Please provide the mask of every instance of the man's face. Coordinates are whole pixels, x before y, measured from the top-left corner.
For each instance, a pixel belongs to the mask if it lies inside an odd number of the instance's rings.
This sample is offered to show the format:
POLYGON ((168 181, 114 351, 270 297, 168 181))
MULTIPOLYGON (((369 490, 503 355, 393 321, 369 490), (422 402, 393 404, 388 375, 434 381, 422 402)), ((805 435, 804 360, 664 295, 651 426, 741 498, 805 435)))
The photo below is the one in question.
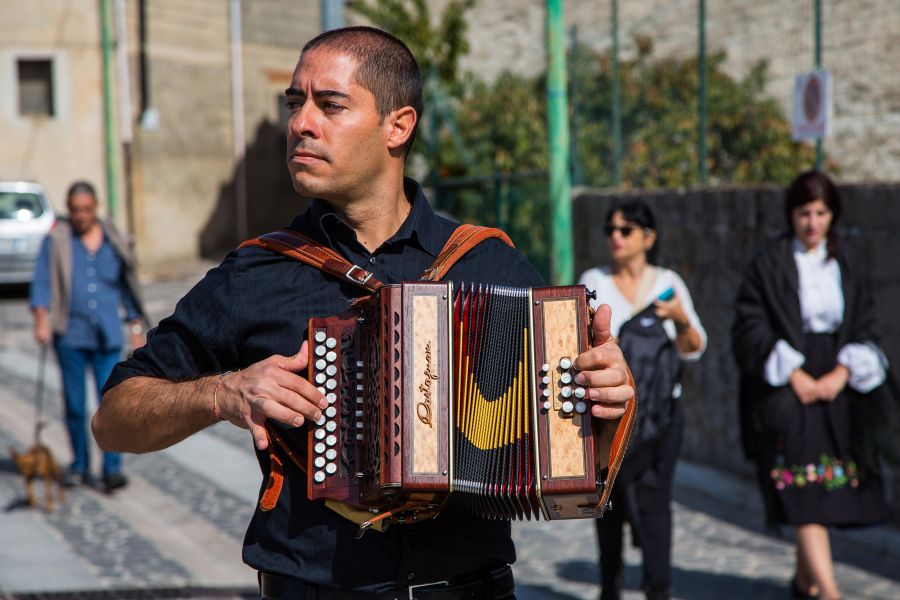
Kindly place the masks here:
POLYGON ((359 195, 382 170, 390 155, 386 144, 388 131, 378 113, 373 94, 356 82, 356 61, 350 56, 321 46, 302 55, 293 75, 286 102, 290 114, 287 127, 287 163, 294 187, 300 194, 343 203, 359 195))
POLYGON ((67 202, 67 206, 69 214, 69 222, 75 234, 80 235, 86 232, 97 220, 97 202, 93 195, 82 193, 75 193, 67 202))

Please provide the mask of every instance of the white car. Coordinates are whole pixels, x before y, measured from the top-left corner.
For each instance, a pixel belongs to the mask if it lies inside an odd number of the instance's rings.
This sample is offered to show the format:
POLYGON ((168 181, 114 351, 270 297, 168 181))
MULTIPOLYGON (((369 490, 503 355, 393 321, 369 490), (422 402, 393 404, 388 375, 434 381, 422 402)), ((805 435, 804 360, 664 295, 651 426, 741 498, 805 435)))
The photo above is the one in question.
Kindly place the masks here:
POLYGON ((10 182, 0 181, 0 284, 26 284, 31 282, 35 262, 43 239, 55 223, 55 216, 41 184, 26 182, 10 182))

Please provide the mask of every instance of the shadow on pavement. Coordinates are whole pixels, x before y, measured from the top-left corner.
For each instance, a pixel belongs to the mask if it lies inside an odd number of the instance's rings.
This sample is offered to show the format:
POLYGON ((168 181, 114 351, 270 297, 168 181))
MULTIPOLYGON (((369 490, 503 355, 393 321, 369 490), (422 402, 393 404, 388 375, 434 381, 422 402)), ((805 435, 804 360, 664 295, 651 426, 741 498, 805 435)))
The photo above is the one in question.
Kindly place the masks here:
POLYGON ((516 600, 577 600, 577 597, 556 592, 549 588, 541 586, 527 585, 516 585, 516 600))

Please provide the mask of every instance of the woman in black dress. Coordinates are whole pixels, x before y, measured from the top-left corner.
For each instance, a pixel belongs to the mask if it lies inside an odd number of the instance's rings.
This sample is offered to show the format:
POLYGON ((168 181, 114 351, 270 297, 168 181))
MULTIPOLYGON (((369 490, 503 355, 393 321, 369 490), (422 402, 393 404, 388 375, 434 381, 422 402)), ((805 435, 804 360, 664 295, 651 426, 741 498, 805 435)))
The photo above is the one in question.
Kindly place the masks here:
POLYGON ((886 509, 876 461, 857 435, 861 414, 875 404, 863 396, 875 396, 886 379, 887 361, 877 343, 874 302, 863 264, 851 259, 838 243, 835 227, 842 210, 836 186, 823 174, 812 170, 799 176, 786 191, 785 212, 790 231, 767 245, 749 266, 739 291, 732 346, 742 375, 741 396, 745 449, 755 459, 770 522, 796 527, 797 563, 792 588, 794 597, 838 598, 827 526, 866 526, 886 519, 886 509))

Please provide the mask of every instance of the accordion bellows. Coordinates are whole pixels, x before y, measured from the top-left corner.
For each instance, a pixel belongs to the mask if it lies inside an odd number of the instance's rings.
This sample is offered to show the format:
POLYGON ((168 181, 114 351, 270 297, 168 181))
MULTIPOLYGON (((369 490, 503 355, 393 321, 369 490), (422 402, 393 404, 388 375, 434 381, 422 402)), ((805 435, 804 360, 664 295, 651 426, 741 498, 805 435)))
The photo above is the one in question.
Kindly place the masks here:
POLYGON ((330 401, 321 420, 308 430, 308 494, 311 499, 330 500, 412 521, 448 510, 489 518, 554 519, 601 516, 619 463, 612 456, 623 454, 631 423, 591 419, 586 391, 575 383, 574 358, 589 347, 590 316, 584 286, 518 288, 421 282, 387 286, 340 316, 310 319, 310 377, 330 401))

